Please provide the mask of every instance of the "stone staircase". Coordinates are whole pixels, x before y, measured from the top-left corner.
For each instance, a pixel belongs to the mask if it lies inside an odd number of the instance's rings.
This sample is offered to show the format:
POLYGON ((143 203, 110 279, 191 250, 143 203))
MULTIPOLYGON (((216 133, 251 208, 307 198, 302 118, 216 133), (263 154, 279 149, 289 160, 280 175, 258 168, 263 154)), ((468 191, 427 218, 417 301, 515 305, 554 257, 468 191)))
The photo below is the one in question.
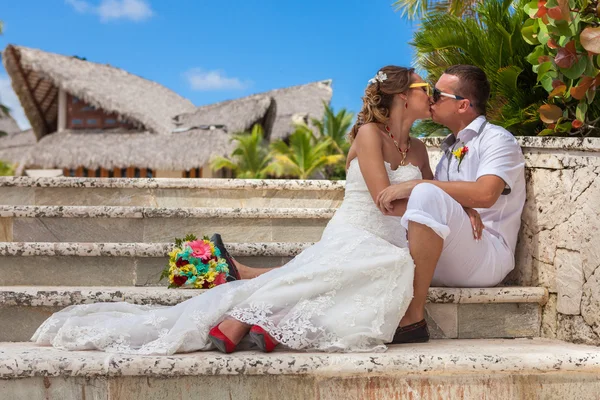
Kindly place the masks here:
POLYGON ((133 399, 192 398, 197 390, 208 395, 204 398, 323 398, 405 398, 416 399, 443 398, 582 398, 600 388, 600 350, 540 338, 547 290, 539 287, 455 288, 430 288, 426 315, 434 338, 439 339, 419 346, 393 346, 384 354, 317 354, 280 351, 267 355, 250 351, 226 355, 211 352, 161 357, 121 356, 95 352, 66 352, 56 349, 38 347, 26 342, 40 323, 52 313, 70 305, 106 301, 124 301, 140 304, 173 305, 199 294, 201 290, 167 290, 158 280, 174 236, 220 232, 232 254, 246 265, 268 267, 284 264, 317 239, 343 198, 343 182, 182 179, 0 178, 0 322, 0 382, 0 398, 23 399, 48 398, 122 398, 133 399))

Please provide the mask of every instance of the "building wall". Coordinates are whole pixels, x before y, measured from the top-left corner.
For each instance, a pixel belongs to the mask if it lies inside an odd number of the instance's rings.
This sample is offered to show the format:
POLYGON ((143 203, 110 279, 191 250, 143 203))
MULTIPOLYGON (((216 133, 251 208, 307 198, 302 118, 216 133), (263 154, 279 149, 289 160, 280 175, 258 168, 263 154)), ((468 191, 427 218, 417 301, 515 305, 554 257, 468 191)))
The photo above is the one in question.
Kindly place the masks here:
POLYGON ((116 113, 110 113, 95 107, 74 96, 67 94, 66 121, 66 125, 67 129, 108 129, 121 128, 134 129, 135 127, 126 121, 121 121, 116 113))

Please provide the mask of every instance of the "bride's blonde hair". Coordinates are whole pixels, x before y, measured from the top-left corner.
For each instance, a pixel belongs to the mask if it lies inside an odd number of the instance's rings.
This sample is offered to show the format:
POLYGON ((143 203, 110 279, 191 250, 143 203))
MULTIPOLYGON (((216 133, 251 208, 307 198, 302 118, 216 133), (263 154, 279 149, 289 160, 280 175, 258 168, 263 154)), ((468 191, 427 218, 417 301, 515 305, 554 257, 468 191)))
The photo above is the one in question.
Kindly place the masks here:
POLYGON ((351 143, 356 136, 360 127, 364 124, 374 122, 385 124, 388 122, 391 107, 394 95, 406 92, 411 84, 414 69, 390 65, 380 69, 375 78, 371 79, 365 91, 364 97, 362 97, 363 103, 361 110, 357 115, 357 121, 351 129, 348 138, 351 143))

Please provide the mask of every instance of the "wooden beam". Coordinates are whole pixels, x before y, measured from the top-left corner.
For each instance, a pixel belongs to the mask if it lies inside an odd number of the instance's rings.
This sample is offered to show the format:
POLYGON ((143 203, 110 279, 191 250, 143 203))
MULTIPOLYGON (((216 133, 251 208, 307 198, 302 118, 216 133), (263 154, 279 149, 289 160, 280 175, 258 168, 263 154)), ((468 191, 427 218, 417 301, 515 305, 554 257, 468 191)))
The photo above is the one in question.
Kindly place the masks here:
MULTIPOLYGON (((48 105, 44 109, 44 116, 46 116, 46 114, 52 105, 58 98, 58 90, 57 88, 54 92, 54 96, 48 105)), ((44 96, 44 100, 46 100, 46 96, 44 96)), ((41 102, 40 104, 42 104, 41 102)))
POLYGON ((24 83, 32 99, 32 103, 33 103, 43 122, 44 129, 46 130, 46 133, 50 133, 50 127, 45 119, 45 116, 36 100, 35 95, 29 83, 26 79, 28 75, 25 72, 20 62, 20 55, 16 52, 15 47, 10 47, 12 55, 16 62, 19 72, 24 79, 24 83))
POLYGON ((34 89, 32 89, 34 93, 36 92, 39 86, 44 80, 44 79, 40 77, 36 83, 36 85, 32 88, 34 89))

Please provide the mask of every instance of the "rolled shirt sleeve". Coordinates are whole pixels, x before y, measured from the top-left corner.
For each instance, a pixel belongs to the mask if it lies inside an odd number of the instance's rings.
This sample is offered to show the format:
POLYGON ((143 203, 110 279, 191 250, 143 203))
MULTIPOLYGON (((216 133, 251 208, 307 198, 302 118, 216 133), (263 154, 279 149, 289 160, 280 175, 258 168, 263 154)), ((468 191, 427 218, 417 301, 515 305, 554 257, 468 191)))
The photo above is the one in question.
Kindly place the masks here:
POLYGON ((479 164, 477 172, 476 180, 485 175, 494 175, 500 177, 505 183, 508 189, 513 188, 518 179, 524 175, 524 167, 525 163, 521 148, 515 138, 507 133, 495 135, 490 139, 484 142, 484 147, 481 148, 479 164))

